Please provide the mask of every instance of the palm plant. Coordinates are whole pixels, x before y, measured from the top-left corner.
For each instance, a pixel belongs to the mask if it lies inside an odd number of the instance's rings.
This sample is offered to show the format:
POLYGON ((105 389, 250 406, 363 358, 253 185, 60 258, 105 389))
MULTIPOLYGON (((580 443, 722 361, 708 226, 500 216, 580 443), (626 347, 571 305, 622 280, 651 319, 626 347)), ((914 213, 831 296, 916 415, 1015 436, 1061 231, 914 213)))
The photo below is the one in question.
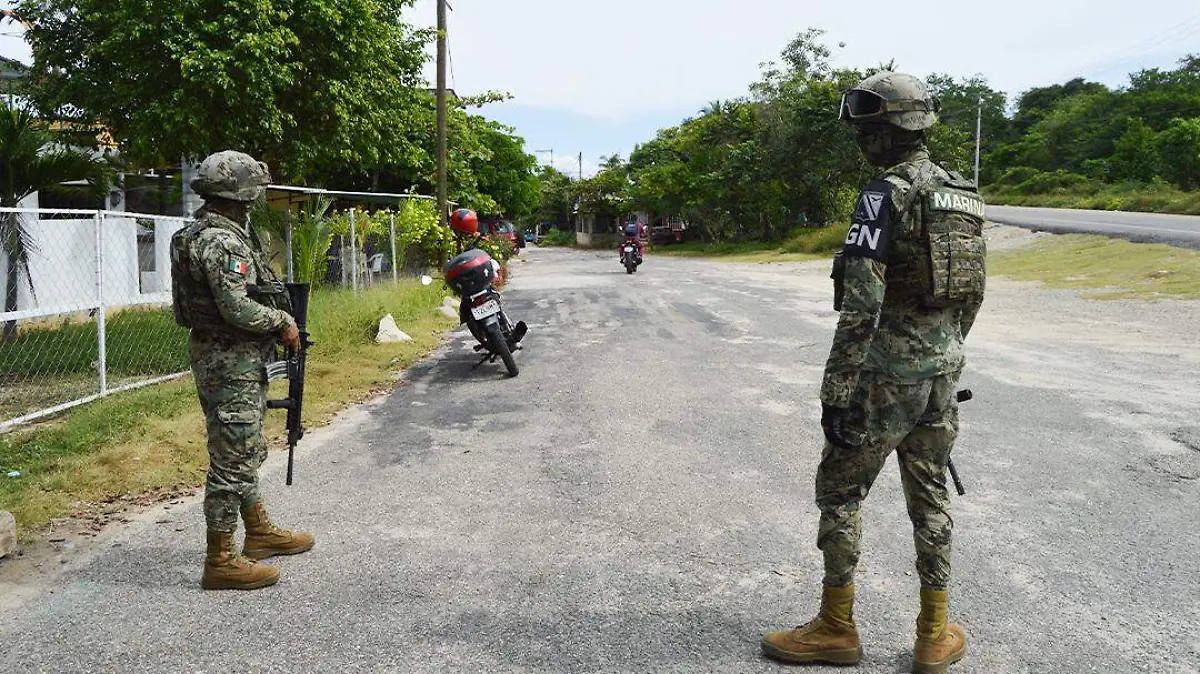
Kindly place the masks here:
POLYGON ((289 221, 292 227, 292 250, 293 276, 299 282, 307 282, 315 286, 324 280, 328 264, 327 253, 334 236, 333 226, 327 214, 333 202, 329 197, 318 196, 302 204, 298 213, 293 216, 286 211, 273 209, 266 201, 256 202, 250 212, 251 222, 267 250, 282 250, 285 254, 287 232, 289 221))
POLYGON ((326 197, 319 196, 314 200, 307 202, 298 215, 298 221, 293 228, 292 239, 294 275, 298 281, 307 282, 315 286, 324 281, 329 262, 327 255, 334 236, 333 228, 327 213, 334 201, 326 197))
MULTIPOLYGON (((70 190, 61 184, 67 181, 86 180, 89 186, 85 189, 100 198, 105 194, 113 178, 113 172, 107 161, 89 154, 57 145, 51 133, 40 125, 38 119, 27 110, 0 105, 0 207, 15 207, 30 194, 40 191, 70 190)), ((7 262, 4 304, 5 312, 16 311, 20 279, 23 274, 31 294, 36 293, 27 267, 30 255, 37 252, 35 239, 19 213, 0 214, 0 250, 7 262)), ((8 342, 16 337, 16 321, 8 321, 4 323, 2 339, 8 342)))

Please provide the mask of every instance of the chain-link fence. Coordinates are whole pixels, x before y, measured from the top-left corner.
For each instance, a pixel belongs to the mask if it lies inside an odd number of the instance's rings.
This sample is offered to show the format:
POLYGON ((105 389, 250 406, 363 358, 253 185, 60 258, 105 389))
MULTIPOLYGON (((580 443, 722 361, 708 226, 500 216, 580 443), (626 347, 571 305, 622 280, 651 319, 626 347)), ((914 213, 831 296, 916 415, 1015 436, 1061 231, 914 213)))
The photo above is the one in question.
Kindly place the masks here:
POLYGON ((188 368, 186 331, 175 324, 172 316, 169 243, 172 235, 188 221, 182 218, 109 211, 0 208, 0 296, 4 301, 0 321, 0 431, 117 392, 181 376, 188 368))
MULTIPOLYGON (((0 432, 114 393, 183 376, 188 372, 187 331, 174 322, 171 305, 170 238, 190 221, 185 218, 111 211, 0 208, 0 385, 0 432)), ((264 210, 251 216, 278 268, 290 280, 310 282, 316 287, 341 287, 358 291, 422 274, 452 251, 453 237, 440 223, 435 207, 423 198, 410 198, 396 208, 331 210, 330 200, 313 207, 264 210)))

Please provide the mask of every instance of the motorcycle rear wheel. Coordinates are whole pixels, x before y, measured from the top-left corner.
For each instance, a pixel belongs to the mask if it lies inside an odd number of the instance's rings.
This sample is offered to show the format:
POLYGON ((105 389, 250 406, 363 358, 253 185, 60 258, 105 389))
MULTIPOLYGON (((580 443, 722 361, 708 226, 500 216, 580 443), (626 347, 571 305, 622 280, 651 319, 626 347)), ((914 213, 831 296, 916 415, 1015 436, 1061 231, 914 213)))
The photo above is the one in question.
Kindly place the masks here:
POLYGON ((519 370, 508 344, 507 340, 500 326, 499 322, 492 322, 485 326, 488 338, 490 349, 502 359, 510 377, 515 377, 519 375, 519 370))

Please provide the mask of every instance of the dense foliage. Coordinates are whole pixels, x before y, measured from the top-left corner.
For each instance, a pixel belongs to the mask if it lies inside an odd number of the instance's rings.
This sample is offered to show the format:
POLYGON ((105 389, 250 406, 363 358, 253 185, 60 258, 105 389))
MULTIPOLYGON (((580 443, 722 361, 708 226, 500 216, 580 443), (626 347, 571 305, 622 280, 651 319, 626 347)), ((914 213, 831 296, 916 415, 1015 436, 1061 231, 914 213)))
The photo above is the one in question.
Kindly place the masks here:
MULTIPOLYGON (((229 148, 246 151, 270 163, 276 180, 338 189, 433 193, 435 186, 435 103, 421 75, 433 31, 416 29, 403 20, 415 0, 262 0, 234 3, 215 0, 24 0, 18 5, 35 59, 30 97, 43 117, 75 122, 81 129, 100 123, 111 133, 125 159, 140 167, 164 167, 229 148)), ((538 191, 534 161, 512 130, 468 111, 505 96, 491 93, 455 101, 449 117, 450 198, 488 214, 522 218, 536 208, 538 191)))

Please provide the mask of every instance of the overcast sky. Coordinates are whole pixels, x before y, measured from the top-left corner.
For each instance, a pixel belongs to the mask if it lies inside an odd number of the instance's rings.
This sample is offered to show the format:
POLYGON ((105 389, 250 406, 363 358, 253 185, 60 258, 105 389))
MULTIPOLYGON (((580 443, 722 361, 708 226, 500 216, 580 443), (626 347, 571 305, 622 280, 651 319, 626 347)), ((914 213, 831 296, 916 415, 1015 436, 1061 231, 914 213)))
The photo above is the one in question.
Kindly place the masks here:
MULTIPOLYGON (((758 76, 762 62, 774 59, 794 35, 810 26, 826 29, 826 43, 835 47, 837 65, 868 66, 895 59, 899 69, 924 77, 934 71, 958 76, 985 75, 994 87, 1012 94, 1081 75, 1116 87, 1126 82, 1128 73, 1146 67, 1171 67, 1184 53, 1200 53, 1200 2, 1189 0, 1018 0, 987 2, 922 0, 841 2, 820 0, 450 0, 451 85, 465 94, 491 89, 511 92, 514 100, 488 108, 485 114, 516 127, 531 151, 554 149, 556 165, 577 171, 577 152, 584 153, 584 173, 589 173, 603 154, 628 154, 635 144, 652 138, 658 128, 674 125, 712 100, 741 96, 758 76)), ((410 20, 419 26, 436 25, 436 0, 418 0, 410 20)), ((18 38, 0 35, 0 55, 28 60, 28 50, 18 38)), ((13 33, 17 27, 4 23, 0 32, 13 33)), ((431 83, 435 73, 432 62, 426 70, 431 83)))

